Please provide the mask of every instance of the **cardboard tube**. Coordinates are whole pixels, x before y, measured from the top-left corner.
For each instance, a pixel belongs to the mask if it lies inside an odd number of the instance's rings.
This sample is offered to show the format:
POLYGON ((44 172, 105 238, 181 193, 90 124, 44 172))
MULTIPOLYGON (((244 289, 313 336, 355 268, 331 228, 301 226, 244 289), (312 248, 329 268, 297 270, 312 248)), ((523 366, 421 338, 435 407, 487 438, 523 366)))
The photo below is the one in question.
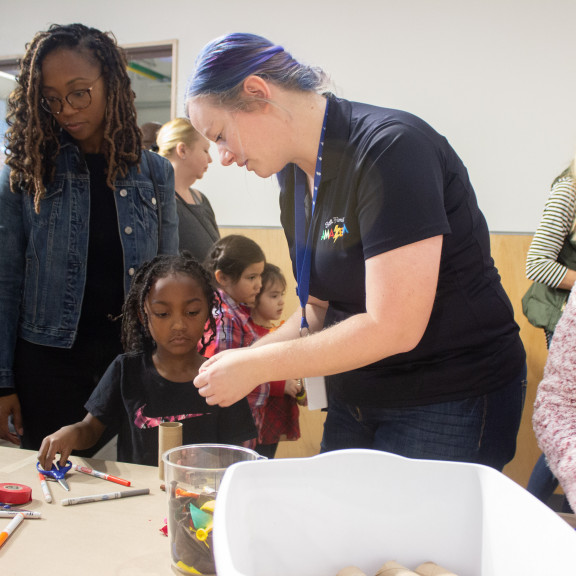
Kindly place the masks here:
POLYGON ((457 576, 453 573, 444 568, 432 562, 426 562, 419 565, 416 569, 416 573, 421 576, 457 576))
POLYGON ((389 561, 384 564, 378 571, 375 576, 419 576, 415 573, 397 562, 393 561, 389 561))
POLYGON ((367 575, 358 568, 359 567, 353 566, 349 566, 342 569, 338 572, 336 576, 365 576, 367 575))
POLYGON ((182 445, 182 422, 163 422, 159 424, 159 449, 158 453, 159 471, 159 478, 164 480, 164 468, 162 458, 163 453, 168 450, 182 445))

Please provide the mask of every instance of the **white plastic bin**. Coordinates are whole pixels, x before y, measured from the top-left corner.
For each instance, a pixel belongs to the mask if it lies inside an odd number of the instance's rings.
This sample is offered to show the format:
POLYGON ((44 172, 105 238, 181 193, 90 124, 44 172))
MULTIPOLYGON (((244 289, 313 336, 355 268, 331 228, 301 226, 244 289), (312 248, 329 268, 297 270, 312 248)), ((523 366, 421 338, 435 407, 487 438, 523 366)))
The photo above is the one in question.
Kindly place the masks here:
POLYGON ((345 566, 356 565, 370 576, 386 561, 395 560, 413 569, 422 562, 433 561, 461 576, 539 576, 576 574, 576 531, 552 511, 507 477, 488 467, 471 464, 409 459, 373 450, 344 450, 302 459, 283 459, 235 464, 226 471, 219 491, 214 521, 214 550, 218 576, 334 576, 345 566))

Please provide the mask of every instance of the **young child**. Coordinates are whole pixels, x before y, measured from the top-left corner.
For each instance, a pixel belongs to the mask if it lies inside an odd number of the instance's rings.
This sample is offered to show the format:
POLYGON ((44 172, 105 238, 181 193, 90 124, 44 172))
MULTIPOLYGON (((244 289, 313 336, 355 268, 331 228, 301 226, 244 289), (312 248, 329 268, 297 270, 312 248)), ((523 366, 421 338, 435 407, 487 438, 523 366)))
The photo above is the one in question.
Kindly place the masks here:
POLYGON ((44 439, 37 458, 44 469, 50 469, 56 454, 61 453, 60 463, 65 463, 72 450, 88 448, 97 442, 107 426, 118 426, 118 460, 147 465, 158 465, 158 426, 161 421, 181 421, 183 425, 183 444, 212 442, 238 444, 257 435, 246 399, 228 408, 207 405, 194 386, 193 381, 206 358, 201 355, 207 343, 204 339, 206 323, 215 328, 213 311, 220 307, 208 273, 189 253, 184 252, 179 256, 159 256, 144 264, 137 272, 123 308, 122 337, 125 353, 118 356, 111 364, 86 404, 87 414, 83 421, 62 428, 44 439))
MULTIPOLYGON (((258 453, 269 458, 274 458, 280 440, 297 440, 300 436, 298 403, 305 403, 305 397, 301 380, 290 380, 270 382, 270 393, 265 404, 263 421, 259 431, 258 443, 255 449, 258 453)), ((251 311, 251 321, 257 334, 261 337, 276 329, 283 313, 286 288, 286 279, 278 266, 266 262, 262 276, 262 288, 256 299, 255 304, 251 311)))
MULTIPOLYGON (((216 335, 206 349, 205 356, 210 357, 224 350, 250 346, 258 337, 253 323, 250 322, 250 307, 253 306, 262 286, 261 276, 265 265, 265 256, 260 246, 252 240, 242 235, 228 235, 214 243, 205 262, 205 266, 211 273, 222 302, 221 313, 216 314, 216 328, 208 327, 207 336, 216 335)), ((256 387, 247 397, 257 429, 260 429, 263 418, 264 405, 269 393, 269 382, 256 387)), ((256 439, 243 445, 253 449, 256 445, 256 439)))

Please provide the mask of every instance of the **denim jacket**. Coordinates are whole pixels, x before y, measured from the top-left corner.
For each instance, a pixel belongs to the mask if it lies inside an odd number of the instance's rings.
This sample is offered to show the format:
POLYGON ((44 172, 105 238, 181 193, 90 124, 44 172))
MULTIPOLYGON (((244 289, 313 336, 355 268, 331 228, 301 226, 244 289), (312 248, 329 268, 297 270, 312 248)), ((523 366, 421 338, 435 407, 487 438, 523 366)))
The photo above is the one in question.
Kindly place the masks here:
MULTIPOLYGON (((48 185, 45 196, 40 203, 40 214, 34 212, 34 196, 25 192, 14 193, 10 190, 8 166, 0 170, 0 388, 14 388, 13 359, 18 336, 36 344, 69 349, 75 340, 85 287, 89 229, 90 179, 88 171, 76 145, 70 142, 63 142, 54 181, 48 185)), ((173 170, 169 161, 155 154, 148 153, 143 156, 140 172, 133 166, 125 178, 119 177, 115 183, 115 197, 124 262, 124 291, 128 292, 132 275, 139 266, 159 253, 178 253, 178 222, 175 202, 173 170), (153 182, 150 177, 149 161, 153 165, 161 210, 161 238, 158 238, 158 209, 153 182)))

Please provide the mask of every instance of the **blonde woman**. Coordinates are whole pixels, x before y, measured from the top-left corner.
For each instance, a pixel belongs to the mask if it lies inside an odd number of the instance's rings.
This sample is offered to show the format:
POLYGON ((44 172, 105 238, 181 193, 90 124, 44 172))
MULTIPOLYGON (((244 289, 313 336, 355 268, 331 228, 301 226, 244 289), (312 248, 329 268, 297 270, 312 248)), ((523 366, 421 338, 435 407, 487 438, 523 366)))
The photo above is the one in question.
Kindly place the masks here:
POLYGON ((208 199, 199 191, 193 188, 194 183, 203 177, 212 161, 209 150, 210 142, 196 131, 186 118, 176 118, 163 125, 157 136, 158 153, 168 159, 173 166, 175 177, 175 185, 179 223, 179 244, 180 250, 189 250, 199 261, 203 262, 212 244, 220 238, 214 212, 208 199))

